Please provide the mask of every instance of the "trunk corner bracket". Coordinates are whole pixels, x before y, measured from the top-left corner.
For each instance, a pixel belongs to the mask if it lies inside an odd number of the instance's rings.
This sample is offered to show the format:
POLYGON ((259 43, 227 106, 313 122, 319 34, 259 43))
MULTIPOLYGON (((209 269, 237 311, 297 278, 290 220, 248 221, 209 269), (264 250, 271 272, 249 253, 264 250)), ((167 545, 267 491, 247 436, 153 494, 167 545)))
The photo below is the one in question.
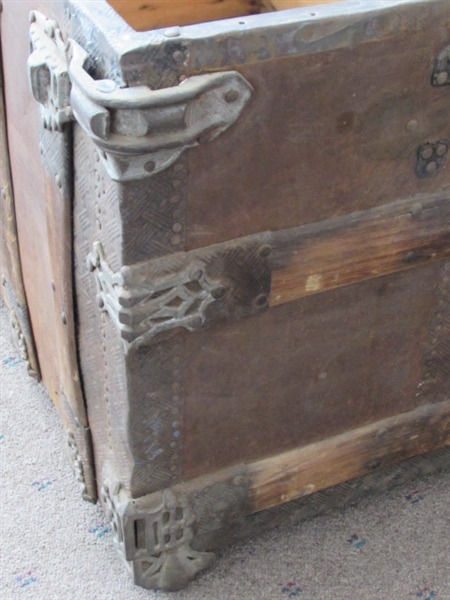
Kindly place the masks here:
POLYGON ((66 123, 76 120, 94 142, 107 172, 112 179, 121 182, 143 179, 167 168, 188 148, 212 141, 234 124, 252 97, 253 88, 243 76, 233 70, 189 77, 177 86, 154 91, 146 86, 122 88, 112 79, 94 80, 85 68, 90 55, 72 38, 65 43, 57 23, 34 10, 30 15, 30 39, 31 53, 28 60, 28 72, 31 91, 40 106, 43 128, 61 131, 66 123))

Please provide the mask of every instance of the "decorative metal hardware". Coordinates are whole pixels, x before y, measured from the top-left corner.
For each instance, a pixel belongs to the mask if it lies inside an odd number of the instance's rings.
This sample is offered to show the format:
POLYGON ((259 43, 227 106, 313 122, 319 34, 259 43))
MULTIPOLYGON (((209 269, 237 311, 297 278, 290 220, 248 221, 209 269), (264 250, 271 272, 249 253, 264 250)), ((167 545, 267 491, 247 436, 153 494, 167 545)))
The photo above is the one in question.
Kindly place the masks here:
POLYGON ((417 159, 416 172, 421 177, 431 177, 442 169, 446 160, 450 144, 450 140, 441 140, 431 143, 426 143, 419 146, 417 153, 417 159))
POLYGON ((67 454, 69 462, 73 470, 80 487, 82 498, 87 501, 92 502, 96 501, 92 497, 88 492, 84 472, 83 464, 73 432, 67 430, 67 454))
POLYGON ((218 323, 260 313, 268 307, 271 279, 271 273, 269 261, 271 233, 264 233, 186 253, 180 253, 122 268, 120 272, 114 273, 109 266, 100 243, 96 242, 87 259, 87 267, 93 272, 97 286, 97 301, 100 308, 108 312, 115 323, 125 344, 125 351, 145 345, 159 333, 181 327, 193 331, 218 323))
POLYGON ((175 591, 182 588, 201 571, 208 567, 214 558, 214 553, 194 551, 190 546, 194 537, 193 526, 197 520, 187 503, 180 501, 171 490, 166 490, 132 501, 118 483, 111 483, 107 481, 102 488, 101 495, 107 518, 111 524, 115 546, 132 571, 134 583, 148 589, 159 589, 165 591, 175 591))
POLYGON ((33 368, 30 363, 28 351, 25 337, 22 331, 19 320, 14 310, 10 310, 10 323, 13 341, 14 344, 19 354, 21 360, 26 364, 27 370, 28 375, 37 380, 39 380, 39 375, 33 368))
POLYGON ((450 46, 447 46, 438 56, 435 60, 432 75, 431 81, 433 86, 439 86, 450 85, 450 46))
POLYGON ((127 276, 131 269, 126 267, 119 273, 112 272, 107 263, 100 243, 96 242, 93 251, 88 258, 89 267, 94 270, 98 293, 97 300, 100 307, 108 312, 120 331, 122 338, 131 345, 139 346, 150 340, 158 333, 179 327, 183 327, 191 331, 200 328, 204 324, 206 307, 214 301, 214 296, 221 291, 220 283, 209 280, 204 270, 204 265, 199 262, 191 264, 187 270, 151 281, 144 281, 137 287, 129 288, 127 276))
POLYGON ((253 88, 238 72, 232 71, 213 73, 188 78, 177 86, 153 91, 145 85, 122 89, 118 83, 110 79, 94 80, 86 69, 90 57, 79 44, 70 38, 65 45, 57 23, 34 10, 30 15, 30 30, 31 54, 28 61, 29 80, 33 95, 40 104, 43 128, 61 130, 64 124, 75 119, 94 141, 106 170, 113 180, 126 181, 146 178, 171 166, 186 148, 211 141, 228 129, 238 118, 251 97, 253 88))
POLYGON ((31 49, 31 53, 28 59, 28 71, 30 87, 33 95, 39 104, 43 127, 47 129, 61 131, 65 123, 72 121, 73 117, 70 101, 70 81, 67 69, 66 48, 56 21, 47 18, 37 11, 31 11, 30 16, 30 28, 29 33, 31 49))

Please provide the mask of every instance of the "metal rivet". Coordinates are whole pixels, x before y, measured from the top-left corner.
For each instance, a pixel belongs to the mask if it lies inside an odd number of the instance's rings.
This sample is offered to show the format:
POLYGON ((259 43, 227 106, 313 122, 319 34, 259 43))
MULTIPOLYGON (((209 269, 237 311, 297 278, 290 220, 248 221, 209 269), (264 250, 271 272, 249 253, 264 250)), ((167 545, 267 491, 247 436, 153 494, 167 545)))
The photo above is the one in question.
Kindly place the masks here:
POLYGON ((425 168, 426 173, 431 175, 435 173, 437 169, 437 165, 438 166, 436 162, 432 161, 433 162, 428 163, 425 168))
POLYGON ((226 288, 224 287, 219 287, 212 291, 212 294, 213 298, 218 299, 222 298, 225 294, 226 292, 226 288))
POLYGON ((111 93, 116 90, 117 86, 117 85, 114 81, 107 79, 103 80, 101 80, 97 81, 95 86, 97 91, 104 93, 111 93))
POLYGON ((261 307, 259 308, 265 307, 268 303, 268 298, 266 294, 260 294, 254 299, 253 304, 257 307, 261 307))
POLYGON ((244 477, 242 476, 235 476, 233 479, 233 484, 237 486, 242 484, 244 481, 244 477))
POLYGON ((58 188, 61 188, 62 186, 62 182, 61 178, 59 174, 58 173, 55 177, 55 182, 58 188))
POLYGON ((144 166, 144 170, 147 172, 153 172, 156 167, 156 165, 155 161, 151 161, 153 160, 146 162, 144 166))
POLYGON ((39 146, 39 148, 40 154, 43 155, 44 153, 44 149, 41 143, 39 146))
POLYGON ((421 215, 422 211, 422 205, 419 203, 415 203, 411 208, 411 209, 410 213, 413 218, 417 218, 421 215))
POLYGON ((446 84, 449 80, 450 76, 448 72, 442 71, 444 72, 441 72, 437 75, 436 80, 437 84, 442 85, 446 84))
POLYGON ((185 165, 178 163, 173 167, 173 171, 178 174, 182 172, 186 172, 186 168, 185 165))
POLYGON ((54 292, 56 289, 55 283, 53 279, 51 282, 51 287, 54 292))
POLYGON ((61 320, 64 325, 68 324, 67 323, 67 318, 65 312, 62 312, 61 315, 61 320))
POLYGON ((2 282, 2 285, 5 286, 6 286, 6 281, 7 283, 6 277, 3 273, 1 278, 2 282))
POLYGON ((272 249, 269 245, 265 245, 261 247, 259 251, 259 255, 262 257, 267 257, 271 254, 272 250, 272 249))
POLYGON ((176 26, 177 27, 172 27, 165 30, 163 35, 166 37, 171 38, 179 37, 181 34, 181 32, 180 27, 176 26))
POLYGON ((433 154, 433 149, 430 147, 426 147, 428 148, 423 149, 421 153, 421 157, 426 160, 430 158, 433 154))
POLYGON ((99 308, 103 308, 104 307, 104 303, 103 298, 99 295, 96 296, 96 301, 97 305, 99 308))
POLYGON ((179 223, 175 223, 172 228, 173 231, 177 233, 181 232, 183 228, 183 226, 179 223))
POLYGON ((182 185, 182 181, 178 179, 174 180, 173 180, 172 184, 174 188, 175 189, 179 189, 182 185))
POLYGON ((178 245, 180 244, 182 240, 181 236, 177 235, 176 235, 172 237, 170 241, 171 245, 178 245))
POLYGON ((404 259, 404 262, 409 263, 411 263, 417 260, 419 257, 418 253, 415 251, 411 251, 407 253, 404 259))
POLYGON ((231 90, 227 91, 224 97, 226 102, 228 103, 232 103, 236 101, 239 97, 239 93, 235 90, 231 90))
POLYGON ((180 425, 179 422, 176 421, 172 423, 172 427, 175 429, 177 429, 179 426, 180 425))
POLYGON ((436 149, 436 154, 438 157, 442 157, 443 156, 447 153, 448 149, 448 147, 444 144, 439 144, 436 149))
POLYGON ((3 187, 2 190, 1 195, 3 200, 6 200, 6 191, 3 187))
POLYGON ((192 322, 192 326, 195 328, 201 327, 203 322, 201 317, 196 317, 192 322))
POLYGON ((178 195, 174 195, 171 199, 170 202, 176 204, 174 203, 178 203, 181 199, 181 196, 177 194, 178 195))
POLYGON ((32 23, 36 21, 36 16, 35 11, 31 11, 29 15, 29 22, 32 23))
POLYGON ((416 130, 418 125, 418 121, 414 119, 412 120, 411 120, 407 123, 406 128, 407 131, 412 132, 416 130))
POLYGON ((192 276, 192 280, 199 280, 201 279, 203 275, 203 271, 201 269, 197 269, 192 273, 191 278, 192 276))
POLYGON ((175 63, 179 64, 185 61, 185 55, 182 51, 178 50, 174 52, 172 56, 175 63))

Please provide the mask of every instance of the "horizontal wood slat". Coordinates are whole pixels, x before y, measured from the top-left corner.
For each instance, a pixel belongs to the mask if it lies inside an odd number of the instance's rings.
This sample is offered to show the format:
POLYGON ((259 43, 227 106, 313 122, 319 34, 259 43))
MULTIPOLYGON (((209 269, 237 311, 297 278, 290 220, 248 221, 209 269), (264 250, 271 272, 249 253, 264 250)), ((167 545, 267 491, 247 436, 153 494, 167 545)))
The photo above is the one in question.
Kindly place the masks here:
POLYGON ((424 263, 450 257, 450 198, 448 192, 438 196, 399 201, 389 205, 321 222, 273 233, 272 280, 270 306, 274 306, 303 297, 353 283, 399 271, 424 263))
POLYGON ((248 469, 252 512, 258 512, 339 484, 369 473, 380 467, 386 467, 411 457, 450 445, 450 400, 436 404, 423 406, 413 411, 360 428, 324 441, 268 458, 248 465, 248 469))

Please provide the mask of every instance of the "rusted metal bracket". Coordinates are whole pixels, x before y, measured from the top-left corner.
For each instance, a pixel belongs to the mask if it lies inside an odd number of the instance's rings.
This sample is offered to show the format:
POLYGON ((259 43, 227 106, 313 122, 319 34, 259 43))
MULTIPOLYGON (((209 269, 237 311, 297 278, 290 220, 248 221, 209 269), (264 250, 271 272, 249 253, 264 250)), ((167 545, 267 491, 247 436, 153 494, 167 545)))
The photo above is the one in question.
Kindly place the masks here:
POLYGON ((197 519, 187 503, 178 497, 169 489, 133 501, 117 482, 112 482, 107 480, 102 488, 101 499, 113 532, 115 547, 132 572, 134 583, 148 589, 159 589, 165 591, 174 591, 182 589, 195 575, 209 566, 215 556, 213 553, 196 551, 190 547, 194 537, 193 527, 197 519))
POLYGON ((435 60, 432 75, 431 81, 433 86, 439 86, 450 85, 450 45, 441 52, 435 60))
POLYGON ((114 273, 109 267, 101 245, 97 242, 87 259, 87 267, 94 274, 97 286, 97 302, 100 308, 108 312, 116 325, 124 342, 126 351, 147 344, 160 333, 180 327, 193 331, 205 328, 214 324, 260 313, 268 307, 270 290, 271 273, 269 262, 271 234, 266 233, 186 253, 180 253, 122 268, 119 273, 114 273))
POLYGON ((186 148, 211 141, 228 129, 239 117, 252 95, 253 88, 238 72, 230 71, 207 74, 187 78, 178 86, 154 91, 146 86, 122 88, 112 79, 94 80, 88 72, 89 55, 78 43, 70 39, 65 43, 56 22, 33 10, 30 16, 30 31, 31 53, 28 63, 30 86, 35 99, 40 103, 43 126, 49 129, 61 130, 64 124, 75 119, 96 144, 106 170, 114 181, 127 181, 145 178, 170 166, 186 148))

